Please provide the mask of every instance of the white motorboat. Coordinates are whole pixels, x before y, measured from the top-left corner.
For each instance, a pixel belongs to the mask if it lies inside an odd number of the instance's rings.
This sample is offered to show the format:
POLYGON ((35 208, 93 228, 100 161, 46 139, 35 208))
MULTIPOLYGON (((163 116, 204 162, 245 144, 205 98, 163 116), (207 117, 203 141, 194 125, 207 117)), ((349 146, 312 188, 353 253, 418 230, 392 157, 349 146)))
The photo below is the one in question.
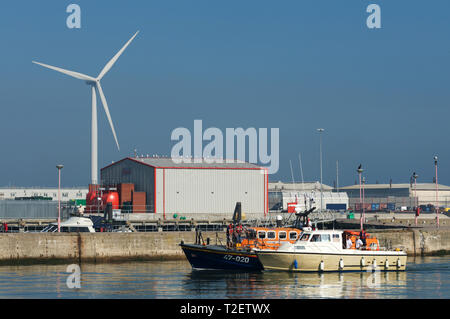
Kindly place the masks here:
POLYGON ((402 271, 406 269, 406 262, 407 256, 405 252, 399 248, 392 250, 385 250, 379 247, 378 241, 374 236, 367 235, 367 245, 358 249, 355 248, 355 242, 357 239, 356 232, 339 230, 312 230, 308 231, 304 231, 301 237, 294 243, 285 242, 276 250, 266 250, 254 249, 265 270, 279 270, 296 272, 307 271, 305 272, 336 271, 369 271, 373 270, 398 271, 402 271), (351 239, 352 241, 348 249, 346 246, 347 239, 351 239))
MULTIPOLYGON (((92 220, 90 218, 82 217, 74 217, 69 217, 69 219, 60 223, 60 232, 87 232, 94 233, 95 231, 92 220)), ((58 232, 58 223, 51 223, 40 232, 58 232)))

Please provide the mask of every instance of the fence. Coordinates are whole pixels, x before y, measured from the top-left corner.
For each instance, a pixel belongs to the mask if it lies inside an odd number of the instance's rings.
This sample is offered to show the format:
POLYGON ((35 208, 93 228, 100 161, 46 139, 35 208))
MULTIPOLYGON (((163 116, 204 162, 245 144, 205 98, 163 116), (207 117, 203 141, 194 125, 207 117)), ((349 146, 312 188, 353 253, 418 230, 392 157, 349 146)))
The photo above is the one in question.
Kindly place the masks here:
MULTIPOLYGON (((416 205, 416 197, 365 197, 364 200, 364 207, 365 211, 392 211, 405 207, 412 210, 416 205)), ((363 206, 360 202, 360 198, 349 198, 349 207, 357 211, 361 211, 363 206)))

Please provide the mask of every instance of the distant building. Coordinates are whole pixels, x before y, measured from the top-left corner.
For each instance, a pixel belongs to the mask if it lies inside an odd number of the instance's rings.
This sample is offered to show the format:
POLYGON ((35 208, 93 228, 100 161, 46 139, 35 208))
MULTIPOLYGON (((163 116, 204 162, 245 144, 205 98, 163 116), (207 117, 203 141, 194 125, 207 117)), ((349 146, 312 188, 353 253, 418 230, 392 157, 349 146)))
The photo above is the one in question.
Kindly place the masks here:
POLYGON ((333 188, 331 186, 323 184, 322 187, 322 197, 320 182, 291 183, 277 182, 269 182, 269 209, 273 211, 282 210, 288 210, 288 205, 294 203, 303 211, 312 207, 316 207, 316 210, 321 210, 321 203, 323 203, 323 210, 334 210, 339 211, 348 209, 349 201, 346 192, 332 192, 333 188))
MULTIPOLYGON (((36 198, 40 197, 42 198, 46 198, 50 200, 58 200, 58 188, 31 187, 30 188, 22 187, 4 187, 0 189, 0 200, 12 200, 17 199, 36 198)), ((75 187, 73 188, 61 188, 61 200, 66 201, 78 199, 85 199, 89 189, 82 187, 75 187)))
MULTIPOLYGON (((404 183, 399 184, 364 184, 364 201, 366 205, 366 209, 370 209, 377 210, 377 204, 380 205, 380 209, 390 208, 391 211, 395 205, 395 209, 402 207, 412 208, 416 206, 416 195, 414 184, 404 183)), ((436 190, 436 184, 432 183, 417 183, 416 187, 417 193, 418 205, 436 205, 436 194, 437 192, 439 207, 450 207, 450 187, 448 186, 438 184, 438 193, 436 190)), ((341 187, 340 190, 347 192, 351 207, 359 209, 360 197, 360 186, 359 184, 349 186, 341 187)))
MULTIPOLYGON (((52 219, 58 217, 58 188, 50 188, 32 187, 28 188, 22 187, 4 187, 0 189, 0 218, 15 219, 23 218, 36 219, 42 218, 47 219, 52 219)), ((61 188, 61 202, 67 202, 73 200, 85 200, 87 195, 88 189, 83 187, 77 188, 61 188)), ((61 211, 61 218, 63 219, 68 218, 68 212, 63 207, 61 211)))

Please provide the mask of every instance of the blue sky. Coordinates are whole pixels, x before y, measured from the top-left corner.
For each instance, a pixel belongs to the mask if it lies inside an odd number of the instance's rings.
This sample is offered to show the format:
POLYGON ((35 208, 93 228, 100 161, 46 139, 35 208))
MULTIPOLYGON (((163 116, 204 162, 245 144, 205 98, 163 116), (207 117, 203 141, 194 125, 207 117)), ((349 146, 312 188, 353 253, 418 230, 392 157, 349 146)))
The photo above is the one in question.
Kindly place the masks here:
POLYGON ((0 159, 0 185, 33 186, 57 186, 56 163, 64 163, 63 185, 88 185, 90 178, 90 89, 83 82, 31 64, 35 60, 95 76, 136 30, 142 31, 102 81, 121 148, 119 153, 99 102, 99 168, 131 154, 136 147, 139 154, 170 154, 174 142, 169 139, 173 128, 184 127, 193 130, 194 119, 202 119, 204 127, 280 128, 280 169, 270 180, 291 180, 289 160, 293 162, 295 179, 300 180, 298 153, 302 153, 305 180, 317 180, 319 176, 319 138, 316 129, 323 126, 324 182, 332 185, 335 178, 335 165, 339 161, 340 185, 353 184, 357 178, 356 167, 362 162, 368 183, 408 182, 413 170, 419 174, 418 182, 431 182, 434 175, 433 155, 439 155, 439 182, 450 185, 450 149, 448 145, 450 125, 450 18, 450 2, 444 0, 426 1, 335 0, 297 1, 105 1, 2 1, 0 5, 0 105, 1 109, 0 130, 2 155, 0 159), (374 30, 366 27, 366 6, 371 3, 380 4, 382 29, 374 30), (66 8, 71 2, 81 6, 81 30, 68 29, 66 8))

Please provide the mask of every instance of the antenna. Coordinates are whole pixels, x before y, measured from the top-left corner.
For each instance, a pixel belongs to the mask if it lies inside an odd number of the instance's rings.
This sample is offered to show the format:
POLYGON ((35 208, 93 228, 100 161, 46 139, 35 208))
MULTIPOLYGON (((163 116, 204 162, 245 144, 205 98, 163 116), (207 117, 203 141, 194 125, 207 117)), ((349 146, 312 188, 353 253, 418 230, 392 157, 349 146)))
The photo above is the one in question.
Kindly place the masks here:
POLYGON ((304 179, 302 166, 301 155, 299 152, 299 163, 301 176, 302 186, 302 190, 305 191, 304 184, 304 179))
MULTIPOLYGON (((295 184, 293 171, 292 164, 291 160, 289 160, 290 164, 291 173, 293 188, 292 190, 294 190, 295 185, 293 184, 295 184)), ((297 196, 295 196, 296 198, 296 203, 297 201, 297 196)), ((292 197, 292 194, 291 195, 292 197)))
POLYGON ((292 181, 293 185, 295 182, 294 181, 294 177, 292 165, 291 159, 290 161, 289 159, 291 172, 292 181))

